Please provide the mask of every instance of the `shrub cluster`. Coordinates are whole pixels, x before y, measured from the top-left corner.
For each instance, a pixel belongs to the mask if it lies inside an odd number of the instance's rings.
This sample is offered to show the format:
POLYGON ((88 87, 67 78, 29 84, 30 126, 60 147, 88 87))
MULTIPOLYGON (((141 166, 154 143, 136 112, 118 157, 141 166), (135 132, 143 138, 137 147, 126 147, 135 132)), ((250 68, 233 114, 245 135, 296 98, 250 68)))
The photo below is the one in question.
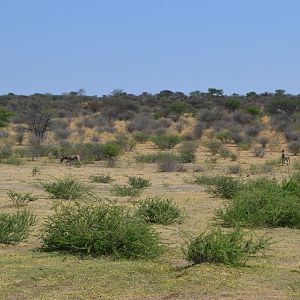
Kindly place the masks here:
POLYGON ((230 204, 226 204, 225 208, 217 210, 217 217, 221 220, 222 224, 232 226, 240 225, 250 227, 258 227, 262 226, 273 227, 291 227, 300 228, 300 204, 299 200, 300 192, 300 181, 295 176, 281 183, 275 180, 271 180, 264 178, 260 178, 245 184, 244 183, 234 196, 230 204))
POLYGON ((149 197, 139 202, 136 214, 144 219, 146 222, 166 225, 177 222, 177 223, 181 223, 183 216, 183 210, 173 203, 172 199, 163 198, 157 197, 149 197))
POLYGON ((215 228, 206 232, 205 232, 190 240, 186 250, 186 257, 195 264, 206 263, 204 262, 213 263, 222 263, 230 265, 244 265, 249 258, 259 253, 263 253, 263 250, 267 249, 270 244, 270 240, 266 238, 262 237, 254 239, 253 236, 249 236, 239 228, 235 228, 232 232, 224 232, 219 228, 215 228))
POLYGON ((55 181, 42 183, 43 188, 44 187, 45 191, 52 195, 52 198, 65 199, 65 200, 74 199, 78 198, 84 195, 88 191, 87 187, 83 184, 77 179, 71 176, 66 176, 65 178, 61 179, 55 179, 55 181))
POLYGON ((173 148, 178 144, 180 143, 181 139, 180 137, 176 135, 166 134, 160 134, 162 135, 157 135, 152 137, 152 140, 159 149, 169 149, 173 148))
POLYGON ((182 144, 178 150, 179 156, 179 160, 184 163, 188 163, 193 162, 196 160, 196 154, 197 146, 194 142, 188 141, 182 144))
POLYGON ((123 197, 128 196, 134 197, 135 196, 139 195, 142 189, 152 186, 150 180, 146 179, 140 177, 130 176, 128 180, 128 185, 122 185, 116 184, 112 187, 111 191, 114 195, 123 197))
POLYGON ((0 213, 0 243, 5 243, 5 244, 22 241, 28 237, 30 229, 30 227, 36 224, 36 218, 30 211, 26 210, 22 210, 12 214, 6 213, 0 213))
POLYGON ((76 204, 63 204, 56 207, 54 215, 48 217, 42 236, 43 246, 46 250, 54 250, 80 252, 97 256, 111 256, 117 258, 130 258, 134 259, 147 258, 153 258, 157 256, 161 253, 162 248, 159 242, 158 234, 147 224, 139 218, 130 215, 128 210, 122 206, 110 205, 95 205, 74 203, 76 204))
POLYGON ((91 174, 90 179, 92 182, 101 183, 109 183, 114 180, 110 177, 112 176, 102 174, 100 175, 92 175, 91 174))
POLYGON ((242 184, 239 180, 232 177, 224 176, 211 176, 199 175, 201 176, 196 176, 192 179, 191 183, 208 185, 209 186, 207 190, 209 192, 217 196, 219 196, 225 198, 230 199, 235 196, 237 192, 241 189, 242 185, 242 184))
POLYGON ((9 198, 10 198, 13 203, 14 206, 19 207, 25 206, 29 203, 28 202, 34 201, 38 199, 38 197, 33 195, 30 193, 23 194, 10 190, 9 190, 7 194, 9 198))

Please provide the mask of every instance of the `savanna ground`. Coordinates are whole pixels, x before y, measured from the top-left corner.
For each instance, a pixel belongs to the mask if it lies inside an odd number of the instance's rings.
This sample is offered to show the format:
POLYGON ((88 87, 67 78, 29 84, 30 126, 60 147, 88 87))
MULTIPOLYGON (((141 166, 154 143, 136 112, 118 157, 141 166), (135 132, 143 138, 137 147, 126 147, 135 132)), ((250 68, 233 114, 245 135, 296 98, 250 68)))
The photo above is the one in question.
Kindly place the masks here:
MULTIPOLYGON (((215 210, 228 201, 208 194, 203 186, 187 183, 186 179, 191 178, 197 165, 204 166, 205 175, 226 173, 227 167, 237 163, 221 159, 214 165, 207 164, 210 155, 203 146, 198 147, 196 164, 186 164, 187 172, 174 172, 162 173, 158 172, 155 164, 135 163, 135 155, 155 151, 153 144, 149 142, 145 144, 138 144, 134 150, 119 158, 114 168, 108 168, 105 162, 97 162, 80 167, 66 166, 53 159, 37 159, 18 166, 2 164, 0 176, 1 187, 0 196, 0 210, 10 212, 16 210, 7 196, 7 189, 19 192, 32 192, 40 198, 27 205, 38 217, 38 222, 27 241, 17 244, 0 246, 0 299, 7 299, 300 299, 300 231, 296 229, 282 228, 264 228, 253 231, 258 234, 264 234, 273 238, 273 243, 266 257, 257 257, 251 260, 243 267, 234 267, 212 264, 203 264, 190 266, 181 250, 188 236, 204 231, 212 225, 215 210), (53 212, 53 203, 60 201, 51 199, 43 190, 39 182, 66 176, 71 174, 88 185, 97 197, 113 199, 118 202, 133 207, 139 198, 158 195, 171 198, 184 208, 186 216, 182 224, 164 226, 152 225, 160 232, 161 240, 167 247, 167 251, 159 258, 153 261, 119 260, 44 252, 38 251, 41 244, 39 239, 40 231, 47 216, 53 212), (115 181, 111 183, 126 183, 129 176, 140 176, 151 180, 152 186, 144 190, 139 197, 116 197, 111 194, 111 184, 92 183, 88 177, 96 174, 109 174, 115 181), (32 171, 35 166, 40 172, 33 178, 32 171)), ((270 152, 263 158, 255 158, 250 151, 240 151, 238 162, 242 170, 239 176, 247 181, 250 164, 262 164, 267 160, 280 158, 280 147, 270 152)), ((283 178, 293 171, 292 164, 298 158, 293 156, 291 167, 276 165, 272 172, 263 176, 283 178)))

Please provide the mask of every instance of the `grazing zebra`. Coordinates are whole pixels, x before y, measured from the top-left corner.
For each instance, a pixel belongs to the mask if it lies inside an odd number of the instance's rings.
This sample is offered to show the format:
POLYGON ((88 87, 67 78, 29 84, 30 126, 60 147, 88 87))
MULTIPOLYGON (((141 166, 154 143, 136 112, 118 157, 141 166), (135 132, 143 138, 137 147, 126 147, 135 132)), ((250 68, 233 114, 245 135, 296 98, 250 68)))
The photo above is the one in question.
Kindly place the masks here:
POLYGON ((281 158, 281 162, 283 166, 285 164, 289 165, 290 162, 290 158, 288 154, 285 154, 285 150, 282 150, 281 158))
POLYGON ((80 156, 78 155, 72 155, 68 156, 61 156, 60 160, 61 164, 64 160, 66 160, 66 164, 71 164, 71 162, 79 162, 80 165, 81 163, 80 156))

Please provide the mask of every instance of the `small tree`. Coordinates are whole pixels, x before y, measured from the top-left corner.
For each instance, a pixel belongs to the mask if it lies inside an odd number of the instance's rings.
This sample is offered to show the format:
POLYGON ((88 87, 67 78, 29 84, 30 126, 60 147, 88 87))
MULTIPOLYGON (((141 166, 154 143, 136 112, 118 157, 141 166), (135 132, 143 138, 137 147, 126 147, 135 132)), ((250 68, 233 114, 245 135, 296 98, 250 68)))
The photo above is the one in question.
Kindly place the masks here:
POLYGON ((275 89, 275 96, 283 96, 285 94, 285 90, 281 89, 277 89, 276 91, 275 89))
POLYGON ((29 131, 31 131, 39 142, 42 140, 45 135, 46 132, 49 128, 51 119, 51 115, 50 113, 43 110, 40 104, 36 103, 32 103, 29 108, 25 113, 25 121, 27 122, 28 126, 26 129, 29 131))
POLYGON ((225 104, 225 107, 233 112, 240 107, 240 101, 237 99, 228 99, 225 104))
POLYGON ((220 97, 218 96, 223 96, 223 92, 224 93, 222 89, 210 88, 208 88, 208 94, 213 97, 213 96, 220 97))
POLYGON ((246 94, 247 97, 252 98, 257 97, 257 93, 253 91, 249 92, 246 94))
POLYGON ((5 127, 7 126, 9 122, 11 117, 14 116, 14 113, 4 108, 0 108, 0 127, 5 127))

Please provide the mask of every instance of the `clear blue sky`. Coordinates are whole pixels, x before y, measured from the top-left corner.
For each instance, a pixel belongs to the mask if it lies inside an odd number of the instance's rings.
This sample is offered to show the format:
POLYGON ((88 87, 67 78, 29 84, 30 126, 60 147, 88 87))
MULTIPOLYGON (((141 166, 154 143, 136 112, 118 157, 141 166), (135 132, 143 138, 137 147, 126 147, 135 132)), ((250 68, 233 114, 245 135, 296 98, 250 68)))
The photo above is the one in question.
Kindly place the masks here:
POLYGON ((292 94, 300 94, 300 1, 295 0, 52 0, 0 0, 0 94, 11 92, 18 94, 31 94, 37 92, 59 94, 84 88, 90 96, 106 94, 117 88, 136 94, 146 91, 153 93, 166 89, 188 93, 194 90, 206 91, 208 87, 222 88, 226 94, 238 93, 242 94, 253 90, 258 92, 271 91, 281 88, 292 94))

